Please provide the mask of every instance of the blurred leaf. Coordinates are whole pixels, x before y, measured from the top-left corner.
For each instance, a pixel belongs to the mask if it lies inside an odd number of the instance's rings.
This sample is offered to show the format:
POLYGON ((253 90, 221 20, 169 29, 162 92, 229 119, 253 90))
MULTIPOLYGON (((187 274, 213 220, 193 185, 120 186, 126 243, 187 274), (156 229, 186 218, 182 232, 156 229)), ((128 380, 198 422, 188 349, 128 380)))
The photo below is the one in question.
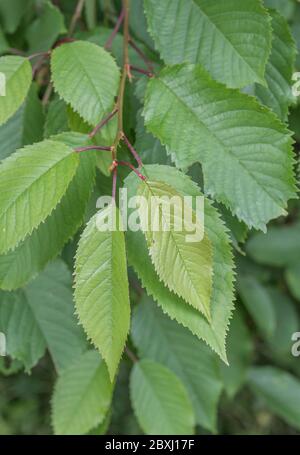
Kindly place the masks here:
POLYGON ((38 18, 27 28, 26 37, 28 42, 30 53, 50 51, 52 45, 54 44, 59 35, 64 33, 67 31, 64 23, 64 17, 58 8, 50 1, 46 1, 43 5, 38 18))
POLYGON ((108 411, 112 396, 112 385, 110 381, 107 369, 99 354, 95 351, 88 351, 77 359, 69 368, 64 371, 57 381, 52 401, 52 418, 55 435, 81 435, 87 433, 103 422, 108 411))
POLYGON ((252 368, 249 373, 249 384, 258 395, 264 398, 267 405, 273 412, 293 426, 298 429, 300 429, 300 409, 299 405, 300 399, 300 381, 290 374, 282 370, 272 367, 265 366, 252 368))
POLYGON ((237 285, 239 294, 244 304, 263 336, 267 339, 273 335, 276 328, 276 317, 271 298, 266 288, 259 283, 260 282, 251 276, 243 276, 239 275, 237 285))
POLYGON ((46 270, 27 286, 22 293, 17 294, 1 293, 0 316, 2 330, 7 336, 8 353, 13 357, 23 362, 27 370, 32 368, 43 354, 46 348, 49 350, 57 370, 60 371, 72 363, 86 348, 86 342, 81 329, 77 324, 74 314, 71 287, 71 275, 64 263, 58 260, 48 265, 46 270))
POLYGON ((26 99, 24 103, 14 115, 4 124, 0 126, 0 135, 1 139, 0 146, 0 159, 2 160, 23 146, 33 143, 41 141, 43 137, 44 113, 41 103, 38 97, 37 87, 34 83, 30 89, 26 99))
POLYGON ((217 421, 217 407, 222 387, 220 372, 216 355, 201 341, 194 336, 185 328, 173 321, 167 316, 148 298, 144 298, 135 311, 132 323, 132 337, 141 357, 149 358, 171 369, 181 379, 187 390, 195 411, 197 424, 215 433, 217 421))
POLYGON ((192 405, 185 389, 181 382, 174 373, 164 366, 150 360, 145 360, 135 363, 131 376, 130 385, 130 391, 133 407, 138 420, 145 433, 149 435, 190 435, 194 433, 194 427, 195 423, 192 405))
POLYGON ((300 263, 296 263, 292 266, 291 266, 286 270, 285 275, 286 280, 290 291, 295 299, 300 300, 300 263))
POLYGON ((253 235, 246 244, 246 251, 254 260, 261 264, 280 267, 291 265, 299 260, 300 254, 300 223, 290 225, 269 227, 267 234, 260 233, 253 235))
POLYGON ((272 336, 268 341, 268 345, 271 349, 274 357, 282 362, 282 364, 289 365, 294 359, 291 354, 292 340, 291 341, 292 334, 298 331, 300 326, 300 321, 294 304, 290 298, 282 292, 275 288, 268 288, 268 292, 272 301, 272 305, 274 309, 276 317, 276 328, 272 336))
POLYGON ((227 343, 228 361, 229 365, 226 365, 222 362, 220 363, 221 373, 225 389, 229 397, 233 398, 234 396, 246 382, 248 370, 250 366, 254 348, 249 330, 246 325, 241 312, 236 310, 231 321, 229 334, 228 336, 227 343))

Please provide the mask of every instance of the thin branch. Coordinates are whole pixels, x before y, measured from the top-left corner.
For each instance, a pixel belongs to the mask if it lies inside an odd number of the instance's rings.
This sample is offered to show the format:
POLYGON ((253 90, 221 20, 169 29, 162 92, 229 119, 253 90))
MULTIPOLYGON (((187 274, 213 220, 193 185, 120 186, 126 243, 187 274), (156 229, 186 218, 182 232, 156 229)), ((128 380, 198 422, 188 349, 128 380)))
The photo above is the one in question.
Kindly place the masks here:
POLYGON ((46 51, 48 52, 39 52, 31 55, 27 57, 29 61, 30 60, 31 60, 37 57, 41 57, 46 58, 50 56, 50 51, 46 51))
POLYGON ((130 163, 126 161, 124 161, 120 160, 122 161, 117 161, 117 164, 120 165, 129 167, 141 180, 145 181, 146 179, 146 177, 142 174, 130 163))
POLYGON ((124 97, 125 89, 127 77, 130 77, 130 69, 128 49, 129 44, 129 0, 123 0, 124 19, 123 32, 123 68, 117 101, 116 106, 118 110, 118 128, 113 147, 113 160, 116 160, 117 154, 117 150, 119 143, 122 138, 123 134, 123 119, 124 97))
POLYGON ((129 141, 125 134, 123 134, 123 139, 127 146, 130 151, 136 160, 139 166, 139 168, 143 166, 142 160, 141 159, 137 152, 129 141))
POLYGON ((52 94, 53 88, 53 86, 51 82, 50 82, 47 87, 42 100, 42 105, 45 106, 49 101, 52 94))
POLYGON ((138 362, 138 359, 134 353, 127 347, 125 347, 125 352, 129 359, 134 363, 138 362))
POLYGON ((89 135, 90 138, 92 138, 108 123, 115 115, 118 111, 118 109, 116 108, 106 117, 97 125, 96 126, 93 130, 89 135))
POLYGON ((150 61, 144 53, 136 44, 132 39, 133 38, 130 38, 129 43, 130 45, 141 58, 143 60, 147 67, 150 73, 154 73, 154 70, 152 62, 150 61))
POLYGON ((130 65, 130 69, 134 71, 138 72, 149 77, 150 78, 152 78, 154 75, 154 73, 132 65, 130 65))
POLYGON ((80 19, 82 15, 83 8, 85 3, 85 0, 78 0, 77 6, 76 7, 72 18, 71 21, 68 32, 68 36, 70 36, 74 33, 77 23, 80 19))
POLYGON ((112 172, 113 172, 113 176, 112 193, 112 197, 113 201, 116 201, 116 196, 117 180, 117 164, 116 164, 112 172))
POLYGON ((112 46, 113 41, 117 34, 124 20, 125 14, 125 10, 123 7, 122 10, 119 16, 115 26, 111 34, 106 42, 104 46, 105 49, 110 50, 112 46))
POLYGON ((92 145, 94 146, 79 147, 75 148, 74 151, 74 152, 78 153, 87 151, 92 150, 110 151, 111 153, 112 149, 113 148, 106 146, 100 146, 92 145))

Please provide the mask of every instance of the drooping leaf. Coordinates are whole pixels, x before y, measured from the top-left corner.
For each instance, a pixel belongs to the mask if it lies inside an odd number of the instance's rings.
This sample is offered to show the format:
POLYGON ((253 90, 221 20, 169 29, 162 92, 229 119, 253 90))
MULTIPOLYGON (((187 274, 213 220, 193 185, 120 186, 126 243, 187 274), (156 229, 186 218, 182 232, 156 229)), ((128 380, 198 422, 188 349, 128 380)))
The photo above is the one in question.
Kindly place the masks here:
POLYGON ((28 370, 32 368, 44 353, 45 349, 49 350, 57 370, 61 371, 73 362, 80 354, 86 350, 86 342, 74 315, 71 287, 71 275, 66 266, 60 259, 49 265, 46 270, 19 293, 2 293, 0 299, 0 319, 4 332, 7 333, 9 353, 15 358, 22 361, 28 370))
POLYGON ((257 367, 252 368, 249 374, 249 382, 254 391, 260 396, 263 397, 268 407, 276 414, 283 419, 289 424, 298 429, 300 428, 300 410, 299 406, 300 396, 300 381, 290 374, 282 370, 269 366, 257 367))
POLYGON ((194 433, 194 427, 195 423, 194 418, 193 408, 185 388, 176 375, 167 368, 158 363, 145 359, 135 364, 131 374, 130 389, 132 403, 135 413, 140 424, 145 433, 151 435, 189 435, 194 433))
POLYGON ((243 87, 254 82, 265 83, 264 78, 265 69, 271 46, 271 29, 270 22, 267 12, 262 6, 260 0, 236 0, 228 1, 218 0, 213 2, 208 0, 145 0, 146 13, 151 34, 162 57, 167 64, 174 64, 186 62, 202 64, 212 75, 215 79, 225 83, 231 87, 243 87))
MULTIPOLYGON (((133 266, 149 296, 153 296, 154 300, 171 319, 175 319, 199 338, 204 340, 226 362, 225 340, 229 322, 233 308, 233 283, 234 277, 232 252, 228 236, 225 227, 216 210, 206 198, 204 215, 206 231, 213 247, 213 289, 211 301, 211 325, 202 314, 166 288, 158 279, 149 255, 146 242, 141 232, 126 231, 129 264, 133 266)), ((195 183, 176 169, 167 166, 147 165, 144 169, 144 173, 148 178, 163 182, 172 186, 182 195, 193 196, 201 196, 201 192, 195 183)), ((139 183, 135 174, 130 174, 125 182, 129 197, 136 195, 139 183)))
POLYGON ((288 23, 280 14, 275 11, 271 11, 273 33, 272 50, 269 60, 266 67, 266 77, 267 87, 257 84, 256 83, 254 92, 261 103, 271 108, 281 119, 285 121, 287 117, 289 107, 294 100, 291 88, 292 84, 292 78, 296 55, 296 47, 288 23))
POLYGON ((210 306, 212 283, 212 257, 213 253, 211 244, 205 232, 205 226, 200 214, 196 214, 191 207, 187 205, 181 195, 172 187, 161 182, 149 180, 141 184, 138 191, 138 196, 145 199, 145 203, 139 205, 139 212, 141 220, 141 225, 146 237, 150 255, 156 271, 159 277, 169 289, 195 308, 202 312, 209 321, 210 319, 210 306), (188 239, 192 232, 199 238, 188 239), (157 217, 157 226, 153 225, 157 217))
POLYGON ((168 367, 181 379, 187 390, 195 412, 197 423, 211 431, 216 431, 216 414, 218 402, 222 388, 220 373, 216 356, 200 341, 187 330, 163 314, 161 310, 152 303, 150 298, 146 298, 138 306, 134 314, 132 325, 132 337, 141 357, 146 357, 168 367))
POLYGON ((57 381, 52 401, 52 419, 55 435, 81 435, 87 433, 98 425, 103 422, 108 411, 110 405, 112 394, 112 385, 110 381, 106 366, 99 355, 96 351, 88 351, 77 359, 69 368, 64 371, 57 381))
POLYGON ((253 98, 236 90, 229 89, 211 79, 204 69, 198 66, 184 64, 164 69, 158 78, 152 79, 148 85, 144 114, 147 128, 169 148, 177 166, 184 169, 196 162, 201 162, 204 178, 205 191, 231 209, 233 213, 250 227, 264 230, 267 222, 272 219, 284 214, 288 200, 296 195, 293 165, 292 139, 289 132, 272 112, 258 104, 253 98))
POLYGON ((0 104, 0 126, 4 123, 15 113, 25 100, 31 84, 32 78, 32 71, 31 66, 28 60, 22 57, 16 56, 6 56, 0 58, 1 89, 0 104), (4 92, 3 89, 3 83, 4 85, 4 92), (3 90, 4 96, 2 93, 3 90))
MULTIPOLYGON (((88 201, 94 184, 95 176, 95 158, 91 153, 79 155, 80 160, 76 173, 61 201, 47 218, 44 223, 40 224, 30 235, 13 250, 4 255, 0 256, 0 288, 6 290, 10 290, 18 288, 27 283, 31 277, 35 275, 51 260, 56 257, 67 242, 77 231, 84 221, 84 216, 88 201)), ((71 147, 82 146, 86 145, 86 137, 75 133, 64 133, 50 139, 59 141, 71 147)))
POLYGON ((100 122, 105 115, 112 111, 115 97, 117 93, 119 80, 119 70, 113 58, 103 49, 98 46, 87 42, 77 41, 57 47, 52 53, 51 62, 52 78, 55 89, 64 100, 71 105, 74 110, 79 113, 81 117, 89 123, 95 125, 100 122))
POLYGON ((14 248, 48 216, 60 201, 75 173, 79 162, 79 157, 71 148, 57 141, 48 140, 23 148, 4 160, 0 167, 0 230, 2 234, 0 240, 0 250, 2 254, 14 248))
POLYGON ((75 296, 76 308, 79 320, 90 339, 100 352, 106 363, 112 380, 116 373, 126 340, 129 329, 130 319, 130 309, 124 235, 118 224, 119 219, 118 210, 114 205, 110 205, 90 220, 79 242, 76 258, 75 273, 75 296), (109 216, 116 219, 116 228, 112 230, 99 229, 109 216))

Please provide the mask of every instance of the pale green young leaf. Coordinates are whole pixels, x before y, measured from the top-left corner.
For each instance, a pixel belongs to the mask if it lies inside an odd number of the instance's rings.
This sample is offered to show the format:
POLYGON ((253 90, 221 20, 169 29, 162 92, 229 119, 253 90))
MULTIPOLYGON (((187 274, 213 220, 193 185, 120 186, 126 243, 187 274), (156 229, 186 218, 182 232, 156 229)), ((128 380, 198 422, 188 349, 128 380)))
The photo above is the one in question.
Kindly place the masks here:
POLYGON ((81 41, 78 41, 60 46, 52 52, 51 62, 52 78, 55 89, 58 93, 84 120, 93 125, 98 124, 105 115, 112 111, 114 103, 114 99, 117 94, 120 75, 119 69, 111 55, 102 48, 94 44, 81 41))
MULTIPOLYGON (((202 314, 173 293, 159 281, 148 252, 146 241, 142 232, 136 232, 126 231, 129 264, 133 266, 148 294, 153 297, 156 302, 170 317, 189 329, 197 337, 203 340, 227 363, 225 344, 225 340, 229 322, 233 308, 233 302, 234 298, 233 285, 234 278, 232 250, 226 229, 217 211, 206 198, 205 201, 205 223, 207 235, 213 246, 213 288, 211 300, 211 324, 202 314)), ((148 178, 163 182, 172 186, 183 196, 198 196, 202 195, 197 185, 175 168, 156 165, 146 165, 143 172, 148 178)), ((136 195, 139 183, 136 175, 132 173, 125 181, 129 197, 136 195)))
MULTIPOLYGON (((11 290, 23 286, 35 275, 44 268, 47 263, 58 255, 66 243, 77 231, 83 222, 86 208, 94 185, 95 177, 95 156, 90 152, 79 156, 80 160, 76 173, 61 201, 47 218, 44 223, 40 224, 31 234, 12 251, 0 256, 0 288, 6 290, 11 290)), ((71 147, 82 146, 87 145, 86 137, 75 133, 65 133, 51 138, 51 140, 60 141, 71 147)))
POLYGON ((249 384, 256 394, 264 399, 268 408, 295 428, 300 429, 300 410, 299 406, 300 398, 300 381, 289 373, 274 367, 268 366, 263 367, 253 367, 249 373, 249 384))
POLYGON ((80 239, 76 255, 75 274, 75 295, 76 309, 80 322, 92 342, 99 350, 107 365, 112 380, 115 376, 128 334, 130 322, 130 308, 124 234, 118 225, 119 218, 118 209, 113 205, 109 205, 90 220, 80 239), (116 228, 112 230, 108 229, 103 231, 99 229, 107 218, 116 218, 116 228))
POLYGON ((262 106, 252 97, 233 89, 229 89, 213 80, 200 66, 190 65, 178 65, 163 70, 158 78, 153 78, 148 85, 144 114, 147 128, 168 147, 177 166, 184 169, 196 162, 201 162, 204 178, 205 192, 213 196, 217 201, 225 204, 236 216, 250 227, 265 230, 268 221, 286 213, 287 200, 296 196, 295 179, 293 169, 294 165, 291 134, 272 112, 262 106))
POLYGON ((140 356, 149 358, 171 369, 181 379, 187 390, 195 412, 197 424, 215 433, 217 420, 217 407, 222 387, 220 372, 216 355, 202 342, 194 336, 185 328, 179 325, 168 317, 148 298, 144 298, 135 311, 132 323, 132 337, 140 356))
POLYGON ((110 381, 106 366, 99 354, 95 351, 88 351, 77 359, 69 368, 64 371, 57 381, 52 400, 52 419, 55 435, 81 435, 87 433, 103 422, 110 406, 112 395, 112 385, 110 381))
POLYGON ((259 0, 233 0, 229 1, 191 0, 145 0, 146 13, 151 34, 154 39, 156 47, 167 64, 174 64, 186 62, 199 63, 207 69, 215 79, 225 83, 230 87, 242 87, 255 82, 265 83, 264 77, 266 64, 270 53, 271 45, 271 29, 269 17, 259 0))
POLYGON ((14 358, 23 362, 26 369, 30 370, 48 348, 56 368, 59 372, 72 363, 80 354, 86 350, 86 342, 83 333, 77 323, 74 313, 71 288, 71 275, 67 267, 60 259, 49 265, 45 271, 41 274, 19 293, 0 293, 0 326, 7 335, 8 343, 8 353, 14 358))
POLYGON ((192 405, 185 388, 177 376, 167 368, 151 360, 145 359, 135 364, 131 374, 130 383, 130 391, 133 408, 139 422, 144 432, 149 435, 190 435, 194 433, 195 420, 192 405))
POLYGON ((254 92, 262 104, 269 107, 284 121, 287 119, 288 109, 295 99, 292 93, 292 78, 296 56, 296 47, 288 23, 280 14, 275 11, 270 11, 272 22, 273 34, 272 49, 270 57, 266 67, 266 75, 265 75, 267 86, 256 84, 254 92))
POLYGON ((50 215, 63 196, 76 171, 79 161, 78 155, 69 147, 57 141, 48 140, 23 148, 4 160, 0 166, 0 230, 1 234, 0 241, 0 249, 1 255, 16 247, 27 235, 50 215))
POLYGON ((17 56, 5 56, 0 58, 1 87, 1 94, 4 87, 5 91, 5 96, 0 96, 0 126, 4 123, 15 113, 25 100, 31 84, 32 78, 32 69, 28 59, 17 56))
POLYGON ((185 206, 182 196, 172 187, 161 182, 149 180, 140 184, 137 195, 145 199, 145 204, 140 204, 139 210, 141 225, 146 237, 150 255, 159 279, 172 291, 192 306, 204 314, 206 318, 210 321, 210 304, 212 289, 212 246, 204 231, 205 227, 204 223, 191 207, 185 206), (203 234, 203 238, 190 240, 192 232, 189 228, 195 230, 196 225, 200 233, 193 232, 194 236, 203 234), (152 226, 157 216, 158 227, 152 226))

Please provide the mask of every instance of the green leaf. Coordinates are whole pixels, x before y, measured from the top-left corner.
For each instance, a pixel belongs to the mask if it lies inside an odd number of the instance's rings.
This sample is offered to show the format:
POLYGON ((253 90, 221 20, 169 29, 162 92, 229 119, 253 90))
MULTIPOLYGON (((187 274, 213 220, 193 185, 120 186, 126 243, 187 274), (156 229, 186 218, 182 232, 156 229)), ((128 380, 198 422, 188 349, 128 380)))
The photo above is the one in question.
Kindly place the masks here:
MULTIPOLYGON (((233 283, 234 277, 232 251, 226 229, 217 211, 206 198, 205 201, 205 221, 207 235, 213 246, 213 289, 211 301, 211 316, 212 320, 210 324, 202 314, 166 288, 158 279, 147 249, 146 242, 142 233, 127 231, 128 262, 133 266, 149 296, 153 296, 154 299, 164 312, 187 328, 198 337, 202 339, 226 362, 225 340, 229 321, 233 308, 233 283)), ((202 194, 196 184, 178 170, 167 166, 147 165, 144 169, 144 173, 148 178, 163 182, 172 186, 182 195, 201 196, 202 194)), ((139 182, 136 175, 132 173, 125 181, 129 197, 136 195, 139 182)))
POLYGON ((296 47, 287 21, 279 14, 275 11, 269 11, 272 18, 273 37, 272 46, 272 51, 266 67, 266 79, 267 85, 266 87, 256 84, 254 92, 262 104, 271 108, 282 120, 286 120, 289 106, 293 103, 294 99, 291 88, 296 55, 296 47))
POLYGON ((246 382, 248 370, 250 366, 252 358, 254 346, 248 329, 240 311, 235 311, 231 324, 227 342, 227 347, 229 366, 222 363, 220 365, 222 377, 225 389, 229 397, 233 398, 243 385, 246 382))
POLYGON ((51 59, 52 78, 55 89, 62 98, 86 121, 95 126, 105 115, 112 111, 114 100, 118 90, 119 79, 120 77, 118 68, 113 58, 105 50, 94 44, 80 41, 78 41, 60 46, 53 51, 51 59))
POLYGON ((292 362, 299 361, 291 355, 292 339, 291 341, 292 334, 298 332, 300 321, 294 303, 287 295, 275 288, 268 287, 268 292, 270 296, 276 318, 276 328, 271 338, 266 341, 268 341, 268 345, 272 352, 272 357, 280 362, 281 365, 286 366, 292 366, 292 362))
POLYGON ((295 223, 297 224, 282 226, 274 226, 269 228, 267 234, 257 233, 250 238, 246 245, 246 250, 250 257, 260 264, 275 266, 280 267, 291 265, 299 260, 300 252, 300 223, 295 223))
POLYGON ((249 382, 254 391, 260 396, 263 397, 267 405, 271 410, 273 412, 283 419, 289 424, 295 428, 300 429, 300 410, 299 406, 300 398, 300 381, 290 374, 274 367, 265 366, 252 368, 249 374, 249 382))
POLYGON ((282 0, 264 0, 265 5, 269 8, 273 8, 276 9, 284 16, 289 20, 293 19, 295 11, 296 5, 294 1, 295 0, 285 0, 283 3, 282 0))
POLYGON ((291 266, 286 270, 285 275, 286 281, 288 285, 290 291, 295 299, 300 300, 300 264, 299 262, 292 266, 291 266))
POLYGON ((75 276, 75 296, 76 308, 80 323, 82 324, 88 336, 100 352, 106 363, 112 380, 115 376, 128 334, 130 322, 130 310, 126 258, 124 234, 118 226, 119 215, 115 205, 109 205, 90 220, 80 239, 76 255, 75 276), (114 217, 117 221, 115 230, 99 230, 99 226, 105 223, 106 217, 114 217))
POLYGON ((39 17, 29 26, 26 32, 26 37, 29 47, 31 53, 40 52, 45 52, 49 50, 55 42, 59 35, 64 33, 67 31, 64 23, 64 17, 58 8, 49 1, 46 1, 42 6, 39 17))
POLYGON ((6 350, 8 355, 15 359, 21 361, 24 366, 26 371, 30 371, 31 368, 36 365, 40 358, 44 355, 46 348, 46 344, 41 331, 35 319, 31 308, 28 303, 25 292, 11 293, 7 293, 1 292, 0 297, 0 327, 2 332, 5 333, 7 341, 6 350))
POLYGON ((0 148, 0 158, 1 160, 5 158, 22 146, 37 142, 43 139, 43 133, 44 115, 42 105, 38 97, 38 93, 37 86, 33 84, 30 89, 27 97, 24 103, 12 117, 4 124, 0 126, 0 135, 1 139, 0 148))
MULTIPOLYGON (((40 224, 30 235, 13 250, 4 255, 0 256, 0 289, 11 290, 20 287, 27 283, 31 277, 37 274, 51 260, 56 257, 70 238, 74 236, 77 231, 84 221, 84 214, 94 185, 95 175, 95 158, 92 153, 88 153, 79 155, 80 160, 76 173, 61 201, 47 218, 44 223, 40 224)), ((86 145, 86 137, 75 133, 65 133, 52 138, 52 140, 59 141, 66 143, 71 147, 82 146, 86 145)))
POLYGON ((14 33, 17 29, 24 15, 32 6, 32 0, 1 0, 0 5, 0 14, 5 31, 10 34, 14 33))
POLYGON ((159 140, 155 138, 152 134, 147 132, 144 125, 144 121, 139 110, 137 117, 136 136, 135 148, 138 152, 143 164, 170 164, 170 159, 167 155, 165 147, 161 144, 159 140))
POLYGON ((150 360, 142 360, 134 365, 131 376, 130 385, 130 390, 132 403, 135 413, 140 424, 145 433, 149 435, 190 435, 194 433, 194 415, 191 403, 184 387, 176 375, 167 368, 157 363, 150 360))
POLYGON ((222 388, 220 373, 216 356, 200 341, 187 330, 163 314, 161 310, 153 304, 149 298, 144 298, 135 311, 132 323, 132 337, 140 356, 149 358, 171 369, 181 379, 187 390, 195 411, 197 423, 210 431, 216 432, 217 405, 222 388))
POLYGON ((87 433, 98 425, 103 422, 109 408, 112 396, 112 387, 106 367, 104 363, 97 352, 93 351, 89 351, 80 357, 66 370, 62 374, 57 381, 52 401, 52 419, 55 435, 81 435, 87 433))
POLYGON ((296 193, 293 163, 292 141, 290 133, 272 112, 258 104, 254 98, 235 90, 229 89, 211 79, 209 75, 201 67, 192 65, 181 65, 164 69, 158 78, 153 78, 148 85, 144 112, 146 126, 150 132, 160 139, 171 151, 177 167, 186 168, 196 162, 201 162, 203 171, 205 191, 232 210, 235 215, 249 226, 264 230, 267 222, 272 219, 284 214, 288 199, 295 197, 296 193))
POLYGON ((52 211, 61 199, 74 175, 79 162, 79 157, 71 148, 57 141, 48 140, 23 148, 4 160, 0 167, 0 231, 2 235, 0 241, 0 250, 2 254, 12 249, 38 226, 52 211))
POLYGON ((237 0, 212 2, 208 0, 166 0, 162 2, 158 0, 145 0, 146 13, 151 34, 154 39, 156 47, 167 64, 174 64, 186 62, 202 64, 211 74, 213 78, 225 83, 231 87, 242 87, 255 82, 265 83, 264 78, 265 68, 271 47, 271 29, 270 22, 267 12, 262 6, 260 0, 237 0))
POLYGON ((9 353, 15 358, 23 362, 27 370, 31 369, 48 348, 57 370, 61 371, 73 362, 86 348, 86 341, 75 319, 71 288, 71 275, 67 267, 60 259, 49 265, 46 270, 33 281, 20 293, 1 293, 0 318, 2 329, 7 335, 9 353))
POLYGON ((159 277, 169 289, 182 298, 189 304, 203 313, 209 321, 211 320, 210 311, 210 305, 212 285, 212 246, 207 236, 204 232, 204 222, 184 201, 181 195, 172 187, 161 182, 149 180, 139 185, 138 196, 145 199, 145 203, 140 204, 139 210, 141 225, 146 237, 150 255, 156 271, 159 277), (204 237, 200 240, 187 240, 192 231, 195 236, 195 225, 204 237), (158 226, 152 226, 157 216, 158 226), (191 220, 186 225, 187 219, 191 220))
POLYGON ((49 138, 50 136, 69 131, 68 119, 67 114, 67 107, 66 103, 62 100, 57 98, 49 103, 48 110, 46 116, 44 131, 44 138, 49 138))
MULTIPOLYGON (((31 84, 32 78, 32 70, 31 65, 27 59, 17 56, 6 56, 0 58, 0 75, 2 72, 6 80, 4 81, 5 87, 5 96, 0 96, 0 126, 4 123, 15 113, 25 100, 31 84)), ((1 90, 3 82, 1 77, 1 90)))
POLYGON ((272 300, 266 288, 262 285, 261 285, 257 279, 251 276, 244 276, 240 275, 238 278, 238 291, 243 302, 256 324, 258 328, 266 339, 270 338, 273 335, 276 328, 276 315, 273 307, 272 300))

